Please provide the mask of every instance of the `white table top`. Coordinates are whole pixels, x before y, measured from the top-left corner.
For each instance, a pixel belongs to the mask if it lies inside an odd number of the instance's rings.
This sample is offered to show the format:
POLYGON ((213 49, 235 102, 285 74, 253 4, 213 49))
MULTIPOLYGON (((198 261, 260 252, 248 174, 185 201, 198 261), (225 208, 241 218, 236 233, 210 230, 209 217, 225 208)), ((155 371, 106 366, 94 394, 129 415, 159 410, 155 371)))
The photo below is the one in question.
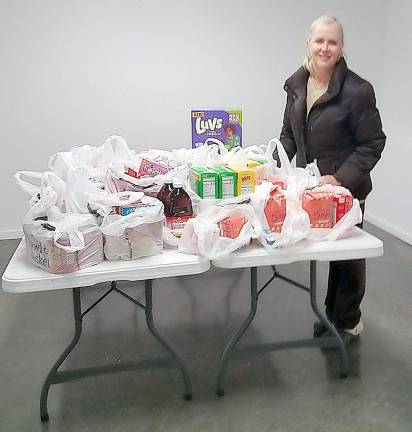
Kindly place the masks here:
POLYGON ((212 261, 213 266, 224 268, 237 268, 254 267, 283 264, 289 264, 293 262, 314 260, 319 261, 330 261, 343 260, 378 257, 383 255, 383 242, 379 239, 368 233, 356 227, 351 238, 332 241, 310 242, 303 240, 292 246, 270 251, 265 250, 262 246, 256 244, 252 244, 233 253, 226 257, 212 261))
POLYGON ((17 293, 53 290, 89 286, 102 282, 124 280, 135 281, 197 274, 205 272, 210 269, 210 262, 207 258, 180 253, 175 250, 165 249, 163 254, 138 259, 130 261, 105 261, 98 265, 67 274, 52 274, 32 264, 26 256, 24 240, 22 240, 10 261, 2 277, 2 287, 4 291, 17 293))

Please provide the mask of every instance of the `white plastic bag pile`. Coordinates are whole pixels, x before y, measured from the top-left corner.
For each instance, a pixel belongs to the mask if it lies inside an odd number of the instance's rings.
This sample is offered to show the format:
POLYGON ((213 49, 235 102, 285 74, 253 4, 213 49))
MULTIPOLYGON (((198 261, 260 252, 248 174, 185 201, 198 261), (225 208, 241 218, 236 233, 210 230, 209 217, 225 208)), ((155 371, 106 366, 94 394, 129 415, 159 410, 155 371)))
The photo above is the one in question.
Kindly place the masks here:
POLYGON ((49 160, 49 172, 18 171, 15 176, 17 184, 29 195, 29 211, 24 220, 24 229, 29 257, 37 265, 51 272, 69 272, 99 263, 105 258, 111 260, 128 260, 163 252, 163 240, 183 252, 200 254, 211 259, 222 257, 255 240, 269 250, 290 245, 304 238, 312 240, 332 240, 349 235, 351 227, 360 222, 362 217, 358 201, 354 199, 352 209, 330 229, 312 229, 309 213, 302 208, 302 197, 308 191, 335 194, 348 194, 347 190, 330 186, 317 187, 321 175, 313 163, 304 169, 292 167, 280 142, 275 138, 266 145, 243 148, 237 147, 229 151, 218 141, 194 149, 148 150, 138 153, 130 149, 122 136, 110 136, 100 147, 84 146, 74 147, 68 151, 53 154, 49 160), (191 191, 188 180, 189 167, 246 166, 249 160, 259 160, 262 164, 254 168, 257 186, 254 193, 224 200, 204 200, 191 191), (165 180, 178 179, 186 184, 185 188, 192 200, 194 217, 187 222, 181 238, 171 238, 164 226, 164 205, 155 198, 165 180), (280 168, 272 156, 276 148, 281 162, 280 168))

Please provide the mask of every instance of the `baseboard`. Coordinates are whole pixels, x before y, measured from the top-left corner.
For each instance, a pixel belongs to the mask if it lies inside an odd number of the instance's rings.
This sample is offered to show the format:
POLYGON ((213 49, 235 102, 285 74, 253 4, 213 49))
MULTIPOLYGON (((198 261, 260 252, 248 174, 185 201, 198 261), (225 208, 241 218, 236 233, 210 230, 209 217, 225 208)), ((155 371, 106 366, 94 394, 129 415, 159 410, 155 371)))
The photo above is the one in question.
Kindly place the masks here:
POLYGON ((412 232, 408 232, 389 222, 375 215, 371 214, 366 211, 365 216, 365 220, 371 223, 381 229, 396 237, 412 246, 412 232))
POLYGON ((0 230, 0 240, 13 239, 18 239, 22 237, 23 235, 23 231, 20 229, 16 230, 0 230))

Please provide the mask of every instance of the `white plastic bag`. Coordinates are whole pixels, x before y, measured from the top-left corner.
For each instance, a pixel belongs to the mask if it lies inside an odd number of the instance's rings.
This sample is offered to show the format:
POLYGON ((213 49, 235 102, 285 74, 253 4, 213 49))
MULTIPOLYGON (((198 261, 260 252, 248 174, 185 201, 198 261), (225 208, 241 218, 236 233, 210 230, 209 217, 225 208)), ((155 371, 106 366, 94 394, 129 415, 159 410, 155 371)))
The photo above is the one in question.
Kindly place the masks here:
POLYGON ((109 194, 102 192, 93 196, 90 202, 90 207, 96 210, 104 218, 100 228, 105 237, 105 244, 104 249, 105 255, 108 260, 129 260, 152 255, 162 253, 163 249, 162 233, 163 223, 163 204, 158 200, 145 195, 140 192, 125 192, 113 194, 109 194), (113 213, 113 209, 117 207, 122 208, 126 208, 132 206, 134 211, 124 216, 120 214, 113 213))
MULTIPOLYGON (((310 228, 307 239, 311 241, 330 241, 350 237, 352 234, 352 230, 354 226, 362 222, 363 215, 360 207, 359 200, 353 198, 353 204, 351 209, 331 228, 310 228)), ((352 195, 349 190, 341 186, 336 186, 329 184, 325 184, 311 189, 311 192, 328 192, 334 194, 352 195)))
POLYGON ((308 214, 303 209, 301 205, 301 198, 303 191, 303 186, 293 177, 289 177, 288 189, 282 191, 286 201, 286 213, 281 232, 273 232, 269 229, 268 224, 264 210, 271 192, 277 187, 269 182, 264 182, 256 187, 255 192, 251 197, 251 202, 256 212, 256 215, 262 226, 258 240, 266 249, 270 250, 294 244, 306 237, 309 231, 310 223, 308 214))
POLYGON ((261 227, 255 216, 254 208, 249 204, 231 204, 229 205, 216 205, 207 209, 198 216, 188 221, 186 225, 179 243, 178 251, 188 253, 197 253, 210 259, 217 259, 228 255, 232 252, 248 244, 251 240, 259 236, 261 227), (243 224, 237 236, 233 238, 222 235, 222 229, 219 225, 220 222, 230 217, 241 218, 243 224))

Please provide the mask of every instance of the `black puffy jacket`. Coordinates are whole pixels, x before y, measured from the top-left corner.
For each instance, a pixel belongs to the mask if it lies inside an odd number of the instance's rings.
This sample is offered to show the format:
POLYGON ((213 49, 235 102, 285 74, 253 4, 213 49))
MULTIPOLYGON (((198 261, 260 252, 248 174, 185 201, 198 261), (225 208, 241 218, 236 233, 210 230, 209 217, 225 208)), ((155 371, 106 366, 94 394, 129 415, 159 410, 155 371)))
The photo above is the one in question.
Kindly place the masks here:
POLYGON ((290 159, 296 155, 296 166, 303 167, 316 158, 321 175, 332 175, 357 198, 364 199, 372 189, 370 172, 380 158, 386 139, 382 126, 373 88, 371 84, 348 69, 343 57, 336 66, 328 86, 327 92, 316 101, 307 116, 306 99, 308 72, 302 67, 287 80, 284 87, 287 93, 287 101, 280 139, 290 159))

